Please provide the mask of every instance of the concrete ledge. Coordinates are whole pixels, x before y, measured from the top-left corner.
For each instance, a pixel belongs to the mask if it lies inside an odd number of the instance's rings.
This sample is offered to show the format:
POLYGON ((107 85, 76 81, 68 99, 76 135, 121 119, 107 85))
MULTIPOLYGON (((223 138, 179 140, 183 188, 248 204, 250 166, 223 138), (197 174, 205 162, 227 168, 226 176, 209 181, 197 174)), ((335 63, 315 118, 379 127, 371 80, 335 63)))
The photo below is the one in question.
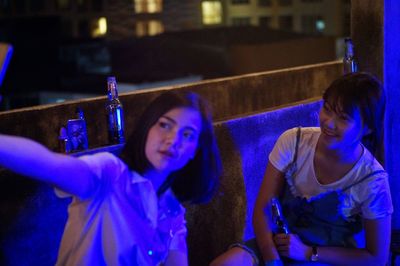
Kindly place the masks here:
MULTIPOLYGON (((341 74, 341 62, 335 61, 325 63, 273 71, 250 74, 220 79, 211 80, 180 86, 164 87, 146 91, 135 91, 121 95, 121 100, 124 105, 126 134, 130 134, 138 116, 149 102, 159 94, 166 90, 191 90, 196 92, 208 99, 214 111, 214 121, 221 121, 233 117, 266 109, 272 107, 320 96, 329 83, 341 74)), ((89 147, 93 148, 106 145, 107 139, 105 104, 105 97, 93 98, 52 105, 46 105, 4 112, 0 112, 0 132, 28 137, 41 143, 55 151, 59 150, 57 137, 61 126, 69 119, 73 117, 77 106, 81 107, 84 111, 87 122, 89 142, 89 147)))

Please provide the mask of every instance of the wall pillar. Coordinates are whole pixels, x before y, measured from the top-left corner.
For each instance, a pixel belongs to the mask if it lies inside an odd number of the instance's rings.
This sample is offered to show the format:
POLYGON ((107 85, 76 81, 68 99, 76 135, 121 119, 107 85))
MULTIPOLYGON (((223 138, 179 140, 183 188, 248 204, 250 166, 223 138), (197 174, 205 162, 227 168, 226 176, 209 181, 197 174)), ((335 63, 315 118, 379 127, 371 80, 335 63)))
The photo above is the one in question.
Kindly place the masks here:
POLYGON ((355 46, 357 58, 359 62, 360 71, 367 71, 372 73, 379 77, 383 82, 386 95, 385 137, 384 145, 385 167, 389 174, 393 201, 395 211, 393 215, 393 222, 392 227, 395 229, 400 229, 400 197, 397 195, 400 190, 400 112, 397 110, 400 103, 400 50, 397 48, 400 47, 400 6, 398 0, 352 0, 351 16, 351 33, 355 46))

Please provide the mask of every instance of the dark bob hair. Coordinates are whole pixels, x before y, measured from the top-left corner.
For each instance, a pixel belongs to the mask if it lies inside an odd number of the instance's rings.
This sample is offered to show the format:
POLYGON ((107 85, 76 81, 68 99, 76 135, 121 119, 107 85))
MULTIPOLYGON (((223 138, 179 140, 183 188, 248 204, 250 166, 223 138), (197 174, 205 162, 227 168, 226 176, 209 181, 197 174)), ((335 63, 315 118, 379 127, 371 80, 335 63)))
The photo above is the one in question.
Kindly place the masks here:
POLYGON ((335 80, 326 90, 323 95, 323 100, 331 105, 333 109, 336 113, 344 113, 352 117, 354 111, 359 109, 362 119, 362 125, 366 127, 371 131, 363 137, 362 141, 364 145, 373 155, 377 156, 379 153, 379 146, 381 143, 383 136, 383 127, 385 104, 384 92, 380 81, 371 74, 363 72, 356 72, 347 74, 335 80))
POLYGON ((175 108, 185 107, 195 109, 200 113, 202 121, 202 125, 195 157, 191 160, 182 168, 172 173, 160 188, 157 194, 162 194, 170 187, 181 202, 188 201, 192 203, 201 203, 210 200, 216 190, 219 183, 219 177, 221 173, 221 161, 214 134, 210 110, 206 102, 198 95, 192 92, 186 92, 173 90, 165 92, 160 95, 150 103, 138 120, 133 132, 127 141, 120 155, 121 159, 128 165, 130 169, 142 174, 152 166, 145 155, 145 147, 149 130, 158 120, 162 115, 175 108))

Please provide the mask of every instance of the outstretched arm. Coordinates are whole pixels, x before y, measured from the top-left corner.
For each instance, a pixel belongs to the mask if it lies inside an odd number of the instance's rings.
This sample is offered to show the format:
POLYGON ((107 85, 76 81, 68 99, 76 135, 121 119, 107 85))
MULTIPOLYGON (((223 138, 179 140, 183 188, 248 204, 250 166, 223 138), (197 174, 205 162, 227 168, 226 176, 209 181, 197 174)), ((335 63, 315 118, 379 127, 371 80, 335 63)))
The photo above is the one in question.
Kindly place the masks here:
POLYGON ((268 163, 264 178, 258 194, 254 210, 253 219, 253 225, 255 233, 258 246, 261 252, 262 256, 265 261, 281 259, 280 258, 275 246, 273 239, 273 235, 270 227, 269 226, 268 218, 265 213, 265 209, 268 203, 272 197, 277 197, 282 190, 284 182, 284 174, 277 169, 270 163, 268 163))
POLYGON ((66 192, 83 198, 88 196, 94 188, 95 177, 87 165, 82 161, 74 157, 52 152, 42 145, 29 139, 15 136, 0 135, 0 165, 22 175, 51 184, 66 192))

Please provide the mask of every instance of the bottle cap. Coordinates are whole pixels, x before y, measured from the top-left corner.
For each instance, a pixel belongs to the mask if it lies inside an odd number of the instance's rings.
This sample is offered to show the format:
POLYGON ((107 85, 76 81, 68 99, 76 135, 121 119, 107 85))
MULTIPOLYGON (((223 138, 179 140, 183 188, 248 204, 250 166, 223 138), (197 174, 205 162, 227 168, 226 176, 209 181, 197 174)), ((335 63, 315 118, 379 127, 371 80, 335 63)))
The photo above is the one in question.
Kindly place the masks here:
POLYGON ((83 110, 79 107, 77 107, 75 111, 76 114, 78 119, 84 119, 84 114, 83 110))
POLYGON ((68 139, 66 127, 65 129, 65 126, 61 126, 63 127, 60 127, 59 135, 59 139, 62 140, 68 139))
POLYGON ((116 82, 116 80, 115 76, 111 76, 107 77, 107 82, 116 82))

